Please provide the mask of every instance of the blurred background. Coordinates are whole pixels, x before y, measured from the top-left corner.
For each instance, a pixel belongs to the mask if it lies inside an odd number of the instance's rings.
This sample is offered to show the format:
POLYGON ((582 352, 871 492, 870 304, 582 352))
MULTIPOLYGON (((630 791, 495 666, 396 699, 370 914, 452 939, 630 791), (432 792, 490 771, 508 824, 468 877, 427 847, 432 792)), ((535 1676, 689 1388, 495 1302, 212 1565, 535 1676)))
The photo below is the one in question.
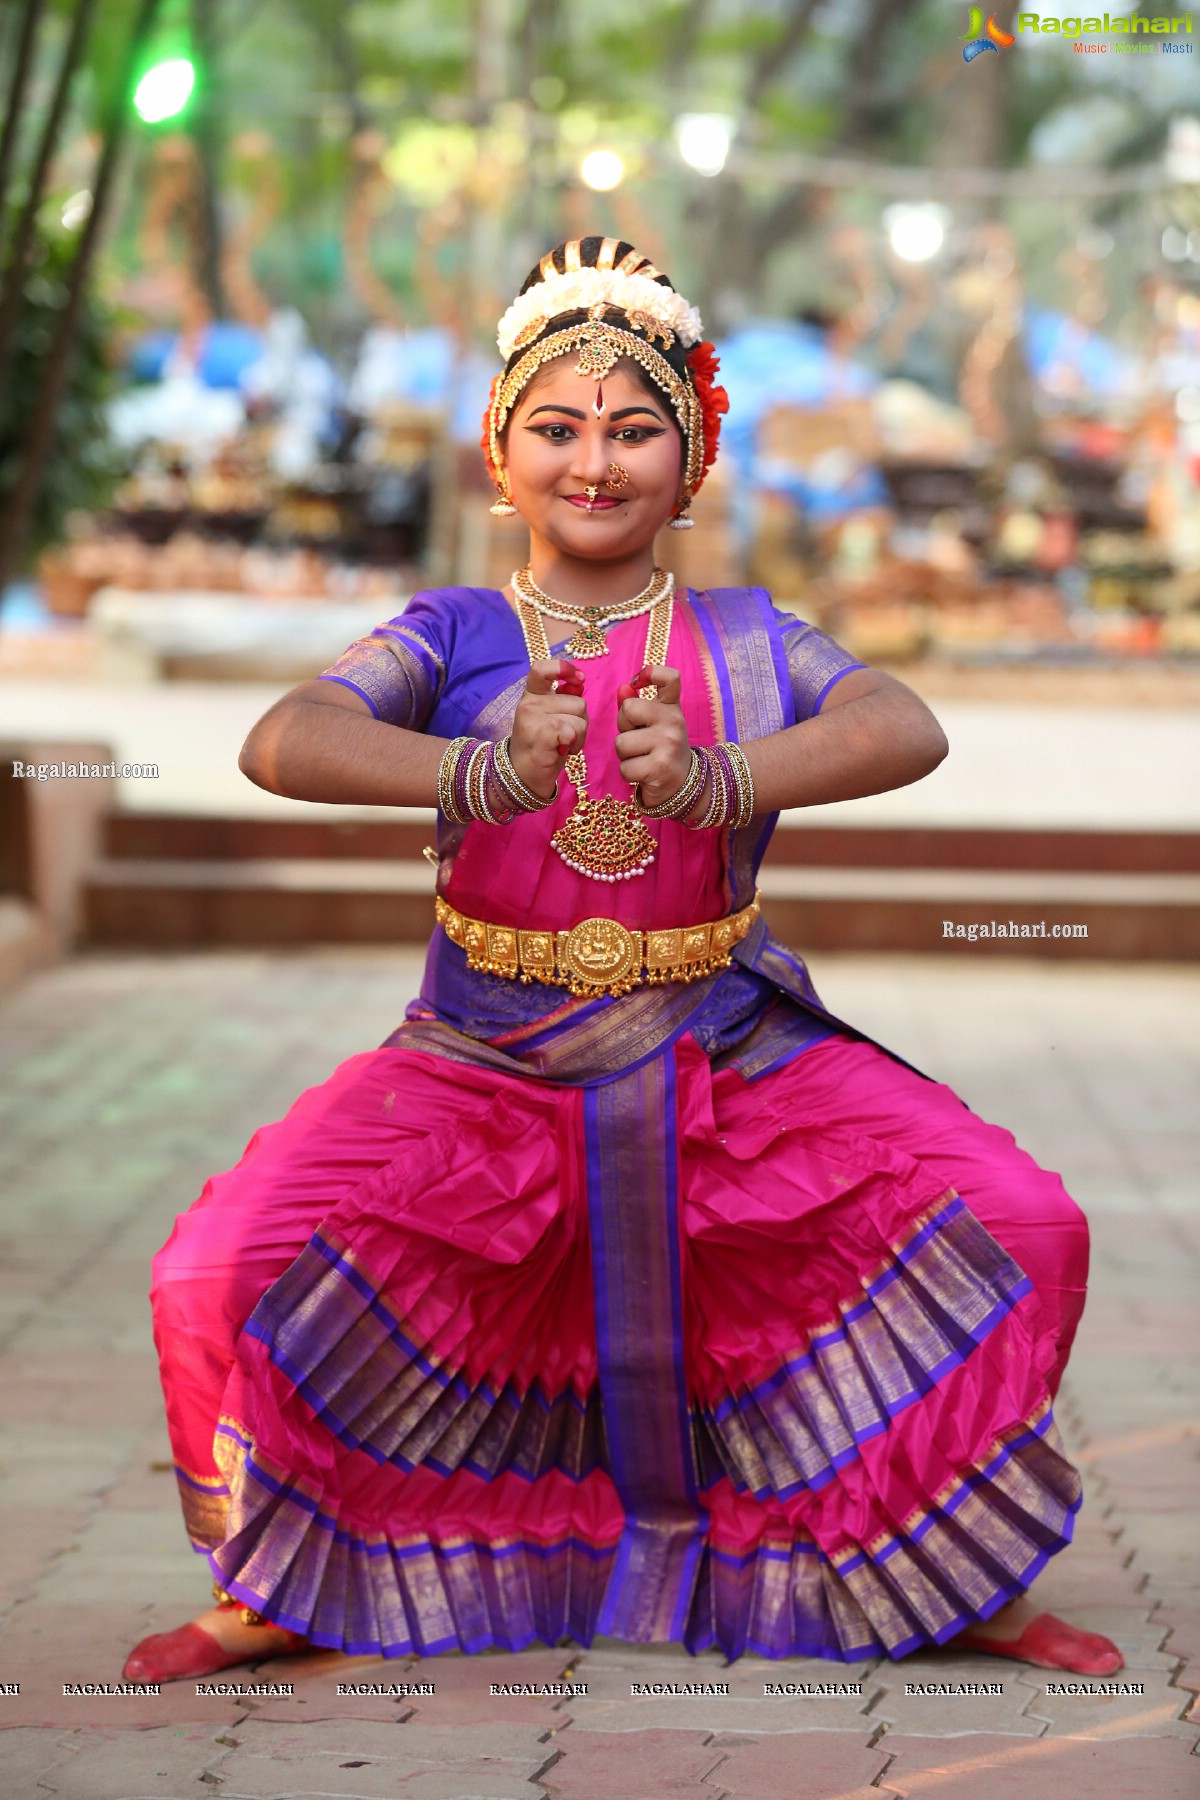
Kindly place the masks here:
POLYGON ((777 928, 812 946, 952 951, 944 918, 1083 919, 1088 939, 1032 946, 1038 954, 1194 957, 1200 949, 1195 707, 1200 688, 1200 118, 1192 34, 1019 32, 1014 7, 981 10, 926 0, 614 0, 599 10, 538 0, 259 0, 3 0, 0 355, 0 902, 10 971, 81 946, 420 940, 431 926, 430 814, 305 805, 254 790, 235 767, 242 738, 264 708, 429 584, 503 584, 526 551, 521 521, 494 520, 478 439, 500 315, 541 253, 565 237, 597 231, 633 240, 700 309, 732 401, 719 459, 695 505, 696 530, 663 540, 660 559, 694 587, 753 582, 928 698, 952 736, 948 763, 914 790, 784 815, 765 873, 777 928), (112 776, 16 779, 10 761, 63 762, 72 743, 112 776))

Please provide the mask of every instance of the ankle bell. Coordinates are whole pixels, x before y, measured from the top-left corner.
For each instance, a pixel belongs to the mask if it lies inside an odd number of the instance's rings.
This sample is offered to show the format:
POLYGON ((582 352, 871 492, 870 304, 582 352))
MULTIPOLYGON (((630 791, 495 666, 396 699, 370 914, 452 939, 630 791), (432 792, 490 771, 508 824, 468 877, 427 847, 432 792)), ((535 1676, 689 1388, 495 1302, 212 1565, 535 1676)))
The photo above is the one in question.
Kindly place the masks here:
POLYGON ((262 1614, 251 1607, 240 1602, 226 1590, 214 1579, 212 1583, 212 1595, 220 1610, 236 1608, 243 1623, 249 1626, 257 1626, 269 1623, 262 1614))

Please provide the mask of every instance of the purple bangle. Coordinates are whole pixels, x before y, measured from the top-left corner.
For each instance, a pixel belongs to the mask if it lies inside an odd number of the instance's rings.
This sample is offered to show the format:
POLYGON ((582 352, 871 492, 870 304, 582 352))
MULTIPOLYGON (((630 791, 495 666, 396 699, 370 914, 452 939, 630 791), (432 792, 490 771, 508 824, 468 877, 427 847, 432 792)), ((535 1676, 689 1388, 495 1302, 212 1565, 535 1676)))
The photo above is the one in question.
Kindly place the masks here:
POLYGON ((484 778, 488 806, 498 823, 508 823, 517 816, 518 810, 497 777, 495 764, 497 748, 497 740, 490 740, 486 756, 484 778))
POLYGON ((475 739, 466 745, 455 766, 452 799, 454 809, 464 820, 507 824, 516 816, 516 809, 495 775, 494 764, 496 745, 494 740, 475 739), (482 799, 493 819, 487 819, 480 805, 482 799))
POLYGON ((698 747, 707 764, 706 788, 701 791, 708 792, 708 798, 699 819, 687 821, 688 828, 694 830, 719 826, 722 821, 722 814, 726 810, 728 789, 724 763, 720 759, 716 744, 698 747), (716 818, 710 818, 715 808, 716 818))
POLYGON ((721 827, 728 822, 737 793, 734 774, 730 760, 721 744, 714 744, 713 748, 714 754, 720 765, 723 779, 724 791, 722 810, 716 824, 721 827))

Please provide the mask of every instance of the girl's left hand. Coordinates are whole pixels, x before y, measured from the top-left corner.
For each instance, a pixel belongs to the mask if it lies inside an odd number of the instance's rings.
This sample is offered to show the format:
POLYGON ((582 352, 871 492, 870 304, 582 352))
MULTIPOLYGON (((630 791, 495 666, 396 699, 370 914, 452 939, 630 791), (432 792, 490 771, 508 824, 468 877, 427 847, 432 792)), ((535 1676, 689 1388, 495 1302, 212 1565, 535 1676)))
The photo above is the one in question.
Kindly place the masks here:
POLYGON ((629 683, 622 683, 618 690, 617 736, 615 742, 622 778, 638 785, 641 804, 652 807, 662 803, 681 788, 691 765, 691 749, 680 704, 681 680, 679 670, 663 665, 648 665, 629 683), (652 682, 658 687, 657 699, 638 699, 636 689, 652 682))

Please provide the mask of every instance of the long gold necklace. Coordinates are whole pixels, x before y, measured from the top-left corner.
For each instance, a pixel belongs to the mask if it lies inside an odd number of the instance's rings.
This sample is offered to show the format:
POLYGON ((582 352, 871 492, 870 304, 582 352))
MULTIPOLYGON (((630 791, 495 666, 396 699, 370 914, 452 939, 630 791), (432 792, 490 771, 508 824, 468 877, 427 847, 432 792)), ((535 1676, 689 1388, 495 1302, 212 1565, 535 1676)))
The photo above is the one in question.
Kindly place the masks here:
POLYGON ((510 579, 515 596, 537 608, 539 612, 575 625, 577 629, 567 644, 568 655, 583 660, 608 654, 608 645, 601 628, 607 624, 634 617, 648 611, 674 587, 673 573, 656 567, 650 580, 640 592, 628 601, 608 606, 586 606, 555 600, 544 592, 533 578, 530 565, 513 572, 510 579))
MULTIPOLYGON (((577 791, 577 801, 570 815, 552 836, 551 843, 564 862, 575 871, 601 881, 614 882, 643 874, 655 858, 656 840, 631 800, 620 800, 612 793, 593 798, 587 792, 587 764, 583 751, 568 756, 564 772, 577 791)), ((650 611, 643 666, 661 663, 666 655, 673 614, 673 590, 655 602, 650 611)), ((544 622, 538 610, 517 593, 516 605, 531 662, 551 655, 544 622)), ((639 697, 654 698, 658 689, 650 683, 638 689, 639 697)))

